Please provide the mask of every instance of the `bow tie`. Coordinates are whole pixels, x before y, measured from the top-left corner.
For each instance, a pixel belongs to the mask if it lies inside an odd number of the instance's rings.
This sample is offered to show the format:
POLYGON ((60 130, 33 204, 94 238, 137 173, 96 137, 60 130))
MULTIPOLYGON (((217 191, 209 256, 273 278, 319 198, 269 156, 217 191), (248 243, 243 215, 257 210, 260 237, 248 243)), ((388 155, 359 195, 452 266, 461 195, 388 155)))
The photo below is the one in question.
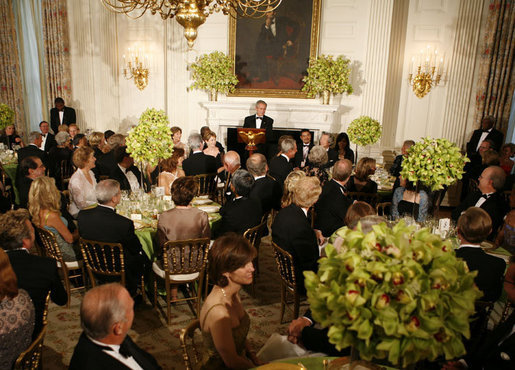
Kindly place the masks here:
POLYGON ((491 129, 487 130, 482 130, 484 129, 480 130, 483 132, 481 133, 489 133, 491 129))
POLYGON ((258 119, 262 120, 264 118, 262 117, 257 116, 256 119, 258 119))
MULTIPOLYGON (((133 357, 132 356, 131 351, 128 345, 127 341, 124 340, 121 344, 119 349, 119 353, 125 358, 133 357)), ((111 351, 115 352, 113 348, 108 346, 103 346, 99 345, 97 346, 103 349, 104 350, 111 351)))
POLYGON ((483 194, 482 193, 481 198, 483 198, 487 199, 493 195, 494 194, 483 194))
POLYGON ((45 138, 46 136, 46 134, 41 134, 41 137, 45 138))
POLYGON ((309 147, 309 144, 303 144, 304 147, 309 147))

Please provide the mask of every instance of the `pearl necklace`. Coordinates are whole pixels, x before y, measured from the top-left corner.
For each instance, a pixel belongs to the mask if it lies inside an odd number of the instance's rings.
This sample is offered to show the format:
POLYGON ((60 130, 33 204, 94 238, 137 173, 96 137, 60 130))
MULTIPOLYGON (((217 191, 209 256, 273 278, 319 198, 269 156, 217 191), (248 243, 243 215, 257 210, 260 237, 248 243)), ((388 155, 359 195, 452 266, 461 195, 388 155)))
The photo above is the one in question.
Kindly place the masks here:
POLYGON ((224 298, 228 297, 227 296, 224 289, 222 288, 220 288, 224 298))

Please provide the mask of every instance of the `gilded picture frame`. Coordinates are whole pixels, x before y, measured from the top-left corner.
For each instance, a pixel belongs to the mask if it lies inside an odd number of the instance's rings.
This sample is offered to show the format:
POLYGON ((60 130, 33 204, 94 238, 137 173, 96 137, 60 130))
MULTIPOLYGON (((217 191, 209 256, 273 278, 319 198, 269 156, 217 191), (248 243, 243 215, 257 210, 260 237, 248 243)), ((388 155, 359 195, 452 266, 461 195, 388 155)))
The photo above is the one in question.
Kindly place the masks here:
POLYGON ((274 14, 269 13, 260 18, 230 17, 229 26, 229 54, 235 65, 234 70, 239 82, 231 96, 302 98, 307 98, 307 93, 300 91, 303 85, 302 77, 306 75, 309 59, 317 57, 320 30, 321 0, 283 0, 280 6, 275 10, 274 14))

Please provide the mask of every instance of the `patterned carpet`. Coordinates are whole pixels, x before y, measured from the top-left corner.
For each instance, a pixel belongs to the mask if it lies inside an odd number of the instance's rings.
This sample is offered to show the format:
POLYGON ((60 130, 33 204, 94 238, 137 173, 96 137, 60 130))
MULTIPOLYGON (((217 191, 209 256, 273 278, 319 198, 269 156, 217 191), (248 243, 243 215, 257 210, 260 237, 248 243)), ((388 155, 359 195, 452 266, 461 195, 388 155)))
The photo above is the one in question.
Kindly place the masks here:
MULTIPOLYGON (((256 281, 254 298, 251 294, 253 290, 249 287, 241 293, 244 305, 251 318, 251 326, 249 336, 250 343, 256 351, 260 349, 272 333, 277 332, 285 335, 288 324, 280 324, 280 282, 270 242, 270 236, 262 240, 259 259, 260 273, 256 281)), ((172 307, 172 324, 167 326, 164 312, 155 310, 148 302, 135 308, 135 317, 133 326, 129 334, 136 343, 154 356, 163 369, 184 369, 179 338, 180 330, 187 325, 194 317, 186 304, 177 305, 172 307)), ((81 333, 79 310, 81 299, 80 293, 74 293, 71 301, 71 305, 69 309, 51 304, 49 308, 49 321, 47 334, 44 342, 43 357, 43 369, 66 369, 70 361, 74 347, 81 333)), ((285 321, 291 321, 292 315, 287 309, 285 315, 285 321)), ((301 306, 300 313, 305 311, 305 303, 301 306)), ((166 309, 165 301, 160 301, 162 306, 166 309)))

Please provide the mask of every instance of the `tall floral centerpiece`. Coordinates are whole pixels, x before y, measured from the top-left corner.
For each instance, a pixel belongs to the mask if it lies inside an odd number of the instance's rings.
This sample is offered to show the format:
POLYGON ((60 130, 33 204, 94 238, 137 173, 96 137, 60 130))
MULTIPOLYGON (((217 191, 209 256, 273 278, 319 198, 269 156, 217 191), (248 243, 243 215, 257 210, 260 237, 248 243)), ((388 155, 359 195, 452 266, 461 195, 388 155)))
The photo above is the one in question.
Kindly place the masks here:
POLYGON ((474 302, 482 294, 474 284, 475 272, 469 272, 466 263, 456 257, 450 240, 443 240, 425 227, 419 231, 401 221, 391 229, 384 223, 374 226, 371 232, 363 233, 360 226, 355 230, 341 228, 331 238, 325 250, 328 257, 320 258, 318 273, 305 272, 305 281, 309 303, 315 320, 328 329, 329 341, 339 349, 351 346, 363 360, 386 359, 392 364, 405 367, 424 359, 434 360, 440 355, 445 355, 446 360, 465 354, 462 336, 470 338, 469 318, 474 312, 474 302))
POLYGON ((446 139, 433 139, 428 137, 421 140, 411 147, 408 151, 407 156, 403 161, 401 173, 402 177, 414 183, 421 183, 431 188, 432 191, 442 189, 446 186, 454 184, 457 180, 462 178, 463 171, 465 164, 469 160, 466 156, 462 155, 459 148, 453 143, 446 139))
POLYGON ((190 65, 190 69, 192 72, 192 78, 194 82, 191 87, 196 89, 207 90, 211 101, 216 101, 218 92, 226 94, 234 91, 235 87, 238 82, 238 80, 234 72, 234 64, 230 57, 220 51, 216 51, 211 53, 202 55, 197 57, 196 61, 190 65))
POLYGON ((139 119, 138 125, 130 130, 126 139, 127 152, 131 154, 132 158, 141 166, 141 172, 143 177, 143 165, 156 166, 160 159, 168 158, 172 155, 173 147, 172 133, 169 127, 169 119, 163 110, 157 110, 153 108, 149 108, 143 112, 139 119))
POLYGON ((0 107, 0 130, 4 130, 9 125, 13 124, 14 120, 14 111, 6 104, 1 102, 0 107))
POLYGON ((358 145, 363 146, 371 145, 376 143, 381 137, 382 133, 382 125, 376 120, 368 116, 361 116, 351 122, 347 131, 348 136, 350 141, 356 143, 356 164, 358 157, 358 145))
POLYGON ((353 87, 349 82, 349 77, 351 70, 349 65, 351 61, 343 56, 339 56, 335 59, 330 55, 322 55, 316 58, 311 58, 307 71, 307 75, 303 79, 304 85, 301 90, 307 92, 308 97, 314 97, 318 95, 322 95, 322 100, 323 104, 329 104, 331 94, 340 94, 345 92, 350 95, 353 91, 353 87))

